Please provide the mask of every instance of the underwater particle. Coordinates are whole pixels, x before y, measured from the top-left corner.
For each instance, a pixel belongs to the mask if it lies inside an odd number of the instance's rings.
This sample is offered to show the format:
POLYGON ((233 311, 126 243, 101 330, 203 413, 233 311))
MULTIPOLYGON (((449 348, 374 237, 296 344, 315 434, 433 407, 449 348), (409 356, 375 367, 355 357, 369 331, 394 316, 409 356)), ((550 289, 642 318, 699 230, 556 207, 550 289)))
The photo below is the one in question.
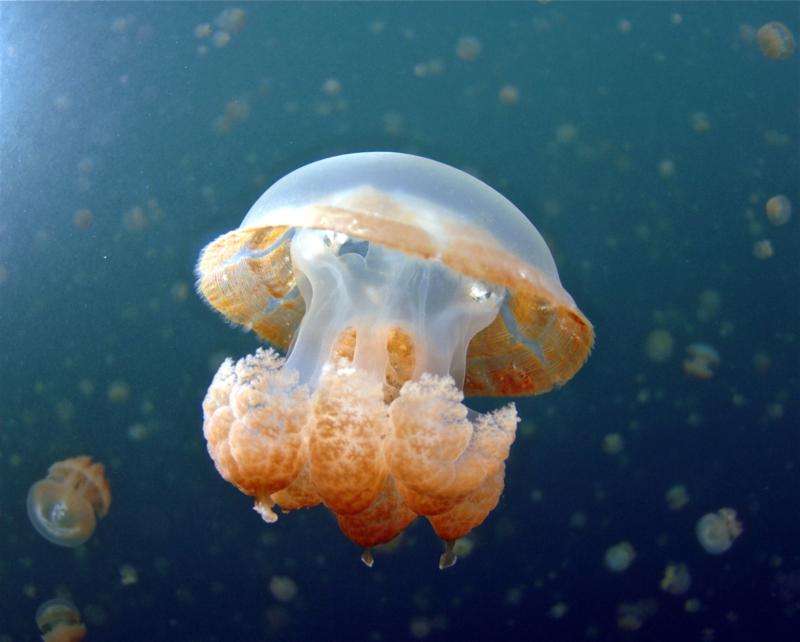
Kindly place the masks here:
POLYGON ((409 632, 412 638, 417 639, 423 639, 429 636, 433 629, 433 624, 430 618, 423 616, 414 616, 409 623, 409 632))
POLYGON ((615 545, 608 548, 605 554, 604 559, 605 566, 612 572, 619 573, 626 571, 635 559, 636 555, 635 550, 631 544, 625 540, 615 545))
POLYGON ((75 605, 69 600, 62 598, 49 599, 40 605, 36 612, 35 621, 44 642, 78 642, 84 639, 86 632, 86 628, 81 619, 80 613, 75 605))
POLYGON ((620 18, 617 23, 617 30, 621 33, 629 33, 632 29, 632 22, 625 18, 620 18))
POLYGON ((54 409, 57 419, 62 423, 68 423, 73 419, 75 412, 74 405, 70 399, 61 399, 56 404, 54 409))
POLYGON ((699 519, 696 525, 696 535, 699 542, 706 552, 716 555, 721 554, 729 550, 736 538, 740 536, 743 530, 741 522, 736 519, 736 510, 725 507, 715 512, 706 514, 699 519))
POLYGON ((73 224, 76 228, 83 229, 87 229, 92 226, 94 220, 94 216, 91 210, 87 208, 81 208, 76 211, 73 217, 73 224))
POLYGON ((193 32, 196 39, 201 39, 208 38, 212 33, 212 27, 210 23, 206 22, 195 25, 193 32))
POLYGON ((763 351, 759 351, 754 355, 753 360, 753 366, 758 374, 765 374, 770 368, 772 364, 772 359, 769 354, 763 351))
POLYGON ((660 177, 664 179, 670 178, 675 175, 676 167, 674 162, 670 159, 664 159, 659 162, 658 167, 658 173, 660 177))
POLYGON ((690 598, 685 601, 684 606, 684 610, 688 613, 696 613, 700 611, 701 605, 699 599, 695 598, 690 598))
POLYGON ((53 105, 56 110, 60 112, 64 112, 68 110, 72 107, 73 101, 71 96, 63 93, 56 96, 53 102, 53 105))
POLYGON ((617 455, 624 449, 625 443, 623 436, 619 433, 609 433, 604 436, 602 444, 602 448, 605 453, 609 455, 617 455))
POLYGON ((398 136, 403 133, 405 126, 405 119, 403 115, 398 112, 387 112, 382 118, 383 131, 388 135, 393 136, 398 136))
POLYGON ((244 10, 235 6, 234 8, 227 8, 221 11, 214 19, 214 24, 220 29, 230 34, 239 33, 244 28, 246 21, 246 14, 244 10))
POLYGON ((657 329, 650 332, 646 338, 645 347, 645 353, 650 360, 656 363, 661 363, 669 360, 672 355, 674 347, 674 339, 671 333, 663 329, 657 329))
POLYGON ((569 610, 569 605, 565 602, 561 601, 556 603, 551 606, 548 612, 549 617, 553 619, 561 619, 566 615, 569 610))
POLYGON ((689 121, 692 129, 696 132, 703 132, 708 131, 711 127, 711 122, 707 113, 702 111, 696 111, 690 115, 689 121))
POLYGON ((666 567, 660 585, 660 589, 673 595, 681 595, 687 592, 691 585, 691 576, 687 566, 682 563, 669 563, 666 567))
POLYGON ((296 582, 291 578, 287 576, 273 576, 270 580, 269 589, 271 594, 277 601, 286 603, 290 602, 296 597, 298 590, 296 582))
POLYGON ((679 25, 683 23, 683 18, 681 14, 676 12, 675 12, 670 15, 670 23, 674 25, 679 25))
POLYGON ((126 432, 128 438, 132 441, 142 441, 148 437, 150 433, 150 429, 144 423, 138 422, 129 426, 126 432))
POLYGON ((482 51, 482 44, 478 38, 468 35, 466 35, 459 38, 456 47, 456 55, 462 60, 469 62, 476 60, 482 51))
POLYGON ((103 464, 93 462, 89 456, 79 456, 57 462, 50 466, 47 477, 34 483, 30 488, 27 497, 28 517, 37 532, 51 542, 60 546, 73 547, 78 546, 88 540, 94 532, 97 520, 107 515, 111 500, 110 487, 105 477, 103 464))
POLYGON ((129 232, 138 232, 144 230, 148 224, 147 216, 144 209, 139 206, 134 206, 123 213, 122 221, 124 228, 129 232))
POLYGON ((81 394, 82 395, 87 398, 91 397, 94 394, 95 386, 92 380, 85 378, 81 378, 78 383, 78 389, 81 394))
POLYGON ((171 298, 176 302, 180 303, 186 301, 191 291, 190 285, 185 282, 175 282, 170 289, 171 298))
POLYGON ((454 549, 454 553, 459 559, 468 557, 473 551, 475 546, 475 542, 474 538, 467 536, 458 539, 455 544, 454 549))
POLYGON ((418 516, 424 516, 445 545, 442 567, 455 561, 454 542, 482 523, 497 505, 504 484, 505 460, 516 435, 518 417, 512 404, 482 415, 471 411, 461 402, 469 395, 506 397, 543 391, 570 379, 584 363, 594 336, 591 326, 562 288, 548 248, 528 218, 491 188, 465 172, 428 159, 396 153, 366 153, 332 157, 298 169, 268 189, 239 226, 206 246, 197 265, 198 290, 205 300, 232 322, 252 329, 266 342, 289 351, 285 358, 270 348, 220 366, 203 403, 203 428, 210 455, 222 477, 253 498, 256 511, 269 523, 278 520, 274 505, 285 511, 322 503, 335 515, 342 533, 363 550, 362 561, 371 562, 370 549, 397 536, 418 516), (509 319, 526 333, 524 345, 505 325, 509 319), (418 296, 416 287, 435 288, 438 297, 418 296), (513 373, 506 356, 514 352, 513 373), (528 265, 527 256, 544 258, 528 265))
POLYGON ((570 527, 577 530, 584 528, 586 526, 588 519, 585 513, 581 511, 577 511, 571 514, 569 522, 570 527))
POLYGON ((519 90, 514 84, 505 84, 500 90, 498 96, 501 103, 508 106, 516 105, 519 100, 519 90))
POLYGON ((770 198, 766 203, 765 210, 770 223, 776 226, 780 226, 785 224, 791 219, 792 209, 791 201, 784 195, 777 195, 770 198))
POLYGON ((718 314, 721 308, 722 302, 721 294, 716 289, 705 289, 699 296, 698 308, 696 313, 698 320, 706 322, 714 319, 718 314))
POLYGON ((765 24, 759 28, 756 35, 759 47, 764 56, 771 59, 787 59, 791 57, 794 52, 795 46, 794 36, 789 28, 783 23, 777 21, 773 21, 765 24))
POLYGON ((714 347, 698 341, 687 346, 686 351, 687 355, 683 362, 683 368, 686 375, 698 379, 706 380, 712 378, 715 370, 721 363, 720 355, 714 347))
POLYGON ((338 79, 334 78, 328 78, 322 83, 321 90, 325 95, 332 97, 338 96, 342 90, 342 84, 338 79))
POLYGON ((762 239, 755 242, 753 246, 753 254, 755 258, 762 260, 766 260, 774 256, 774 248, 770 239, 762 239))
POLYGON ((212 45, 216 48, 224 48, 230 42, 231 38, 230 34, 225 31, 215 31, 211 39, 212 45))
POLYGON ((139 579, 138 570, 133 566, 129 564, 124 564, 119 568, 120 582, 122 586, 129 586, 137 584, 139 579))
POLYGON ((578 129, 573 123, 563 123, 556 127, 556 139, 559 144, 569 144, 577 140, 578 136, 578 129))
POLYGON ((618 605, 617 610, 617 625, 619 629, 626 631, 637 631, 642 627, 646 620, 657 612, 657 602, 652 599, 645 599, 637 602, 623 602, 618 605))
POLYGON ((107 390, 107 397, 110 402, 116 404, 122 404, 128 401, 130 394, 130 388, 126 382, 121 380, 114 380, 109 386, 107 390))
POLYGON ((756 36, 757 32, 754 26, 746 23, 740 23, 738 29, 737 34, 740 42, 745 45, 750 45, 756 40, 756 36))
POLYGON ((675 511, 683 509, 689 502, 689 498, 687 490, 685 486, 681 484, 676 484, 668 489, 665 495, 665 499, 670 510, 675 511))
POLYGON ((781 147, 788 145, 791 139, 787 134, 773 129, 764 131, 764 139, 767 144, 771 146, 781 147))

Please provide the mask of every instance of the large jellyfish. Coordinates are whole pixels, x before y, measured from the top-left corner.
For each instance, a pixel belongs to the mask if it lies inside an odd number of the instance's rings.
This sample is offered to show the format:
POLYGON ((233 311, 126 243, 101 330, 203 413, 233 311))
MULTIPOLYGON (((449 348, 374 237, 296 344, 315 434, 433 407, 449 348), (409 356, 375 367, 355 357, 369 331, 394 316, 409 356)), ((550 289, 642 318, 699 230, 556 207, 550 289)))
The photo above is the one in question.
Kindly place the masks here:
POLYGON ((344 535, 365 550, 362 559, 371 565, 370 548, 395 538, 418 516, 424 516, 447 545, 439 566, 454 564, 453 542, 483 522, 497 504, 504 485, 504 465, 519 422, 513 403, 481 415, 463 405, 464 395, 504 397, 539 394, 568 381, 585 362, 593 343, 593 328, 561 285, 552 256, 540 234, 514 205, 480 180, 447 165, 407 154, 376 152, 333 157, 302 167, 277 182, 258 199, 237 229, 214 240, 202 252, 197 267, 199 294, 232 323, 254 331, 272 346, 236 361, 226 360, 219 369, 203 402, 204 432, 210 454, 221 476, 255 500, 255 508, 268 523, 276 520, 275 505, 285 512, 322 503, 333 512, 344 535))

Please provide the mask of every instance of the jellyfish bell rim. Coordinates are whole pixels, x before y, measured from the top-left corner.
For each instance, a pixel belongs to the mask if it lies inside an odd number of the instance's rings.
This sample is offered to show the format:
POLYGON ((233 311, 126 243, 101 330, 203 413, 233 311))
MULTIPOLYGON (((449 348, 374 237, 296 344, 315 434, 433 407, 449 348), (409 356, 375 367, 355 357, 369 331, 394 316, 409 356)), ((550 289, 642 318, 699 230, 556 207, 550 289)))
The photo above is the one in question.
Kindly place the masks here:
MULTIPOLYGON (((26 500, 26 507, 30 523, 41 536, 53 544, 68 548, 74 548, 83 544, 90 539, 96 529, 97 517, 91 503, 81 497, 73 497, 75 504, 71 505, 72 510, 81 510, 91 522, 91 527, 83 529, 59 527, 56 523, 49 519, 41 508, 42 504, 40 495, 48 486, 52 486, 62 493, 64 492, 62 485, 50 479, 46 478, 36 481, 29 489, 26 500), (76 537, 75 533, 81 533, 76 537), (48 524, 53 528, 48 528, 48 524)), ((67 492, 73 492, 71 488, 67 492)))

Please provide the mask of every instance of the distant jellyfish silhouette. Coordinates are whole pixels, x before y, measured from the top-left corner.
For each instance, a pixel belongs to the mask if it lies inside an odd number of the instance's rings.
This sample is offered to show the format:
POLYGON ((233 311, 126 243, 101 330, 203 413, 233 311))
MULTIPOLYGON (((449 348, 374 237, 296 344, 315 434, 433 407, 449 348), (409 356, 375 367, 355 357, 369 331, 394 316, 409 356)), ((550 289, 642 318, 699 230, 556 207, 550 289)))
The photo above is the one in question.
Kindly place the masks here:
POLYGON ((729 508, 722 508, 714 513, 709 513, 701 517, 696 524, 696 534, 699 542, 706 552, 716 555, 721 554, 729 550, 736 538, 740 536, 743 530, 741 522, 736 519, 736 510, 729 508))
POLYGON ((35 618, 38 627, 44 642, 78 642, 84 639, 86 632, 86 626, 82 623, 80 614, 76 606, 68 600, 61 598, 47 600, 38 607, 35 618))
POLYGON ((111 500, 110 488, 104 474, 104 466, 99 463, 93 463, 89 456, 80 456, 54 463, 49 469, 47 477, 33 484, 28 492, 27 501, 28 516, 32 524, 41 535, 53 543, 63 546, 74 547, 82 544, 90 538, 96 528, 96 520, 107 514, 111 500))
POLYGON ((362 560, 371 564, 370 548, 393 539, 421 514, 448 545, 441 566, 454 563, 453 543, 484 521, 497 504, 504 485, 504 465, 519 422, 513 404, 482 416, 462 404, 465 395, 505 397, 543 393, 568 381, 584 364, 593 343, 593 328, 561 285, 553 258, 537 229, 508 200, 474 177, 439 162, 405 154, 361 153, 326 159, 296 170, 268 189, 250 210, 239 228, 220 237, 203 249, 197 268, 199 293, 215 310, 289 354, 284 358, 272 349, 261 349, 237 362, 227 359, 219 369, 204 400, 204 434, 219 474, 255 500, 255 508, 268 523, 277 520, 273 505, 286 511, 322 503, 334 512, 343 534, 365 550, 362 560))

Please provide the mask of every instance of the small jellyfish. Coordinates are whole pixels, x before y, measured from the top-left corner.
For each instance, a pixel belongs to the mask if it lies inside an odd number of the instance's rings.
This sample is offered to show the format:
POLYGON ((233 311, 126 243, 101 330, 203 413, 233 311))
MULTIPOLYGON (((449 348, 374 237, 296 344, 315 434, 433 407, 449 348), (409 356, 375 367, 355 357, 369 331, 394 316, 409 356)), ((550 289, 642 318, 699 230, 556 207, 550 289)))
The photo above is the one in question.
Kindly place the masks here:
POLYGON ((128 401, 130 394, 130 387, 125 381, 119 380, 115 380, 108 386, 107 393, 107 397, 110 402, 116 404, 122 404, 128 401))
POLYGON ((690 119, 690 124, 693 130, 697 132, 705 132, 711 128, 711 122, 707 113, 700 111, 698 111, 691 114, 690 119))
POLYGON ((757 259, 764 260, 771 258, 774 254, 774 247, 772 243, 769 239, 762 239, 755 242, 753 246, 753 254, 757 259))
POLYGON ((35 616, 35 620, 44 642, 78 642, 86 636, 86 627, 81 621, 81 616, 76 606, 68 600, 59 598, 46 601, 39 606, 35 616))
POLYGON ((471 62, 477 59, 482 50, 482 44, 475 36, 463 36, 457 41, 456 52, 457 56, 464 61, 471 62))
POLYGON ((693 343, 686 348, 687 356, 683 363, 683 368, 686 375, 698 379, 709 379, 713 377, 714 371, 719 365, 721 360, 718 352, 712 346, 702 343, 693 343))
POLYGON ((789 28, 781 22, 773 21, 762 25, 758 30, 756 35, 759 47, 763 55, 772 59, 786 59, 791 57, 795 48, 795 43, 793 35, 789 28))
POLYGON ((281 602, 290 602, 297 596, 298 588, 296 582, 291 578, 287 576, 273 576, 270 581, 269 588, 270 592, 275 599, 281 602))
POLYGON ((666 502, 670 510, 675 511, 681 510, 689 502, 689 498, 686 487, 681 484, 676 484, 668 489, 665 495, 666 502))
POLYGON ((777 195, 770 198, 767 202, 765 208, 768 219, 773 225, 778 226, 784 225, 790 220, 792 212, 792 207, 790 199, 784 195, 777 195))
POLYGON ((505 105, 510 106, 517 104, 519 101, 519 90, 514 84, 505 84, 500 90, 498 96, 501 103, 505 105))
POLYGON ((670 159, 664 159, 659 162, 658 167, 658 173, 661 178, 666 179, 673 177, 676 171, 676 167, 674 161, 670 159))
POLYGON ((604 436, 602 446, 604 452, 609 455, 615 455, 620 453, 624 449, 625 443, 623 436, 618 433, 609 433, 604 436))
POLYGON ((681 595, 687 592, 691 585, 691 575, 686 565, 682 563, 671 563, 666 566, 663 577, 660 583, 660 589, 673 595, 681 595))
POLYGON ((671 357, 674 347, 674 339, 671 333, 666 330, 658 329, 653 331, 646 337, 645 351, 649 359, 654 362, 659 363, 667 361, 671 357))
POLYGON ((28 516, 32 524, 41 535, 53 543, 68 547, 78 546, 89 539, 95 530, 96 520, 106 515, 111 501, 109 484, 105 477, 103 464, 93 462, 89 456, 80 456, 54 463, 49 469, 47 477, 34 483, 28 492, 27 503, 28 516))
POLYGON ((76 228, 87 229, 92 226, 94 220, 94 216, 91 210, 87 208, 81 208, 75 212, 73 219, 73 223, 76 228))
POLYGON ((716 555, 724 553, 731 547, 734 540, 741 534, 743 529, 741 522, 736 519, 736 510, 729 508, 721 508, 715 513, 708 513, 699 519, 696 526, 696 534, 700 544, 708 553, 716 555))
POLYGON ((635 559, 636 555, 634 547, 628 541, 623 541, 611 547, 605 552, 604 561, 606 567, 613 572, 620 573, 626 571, 635 559))

